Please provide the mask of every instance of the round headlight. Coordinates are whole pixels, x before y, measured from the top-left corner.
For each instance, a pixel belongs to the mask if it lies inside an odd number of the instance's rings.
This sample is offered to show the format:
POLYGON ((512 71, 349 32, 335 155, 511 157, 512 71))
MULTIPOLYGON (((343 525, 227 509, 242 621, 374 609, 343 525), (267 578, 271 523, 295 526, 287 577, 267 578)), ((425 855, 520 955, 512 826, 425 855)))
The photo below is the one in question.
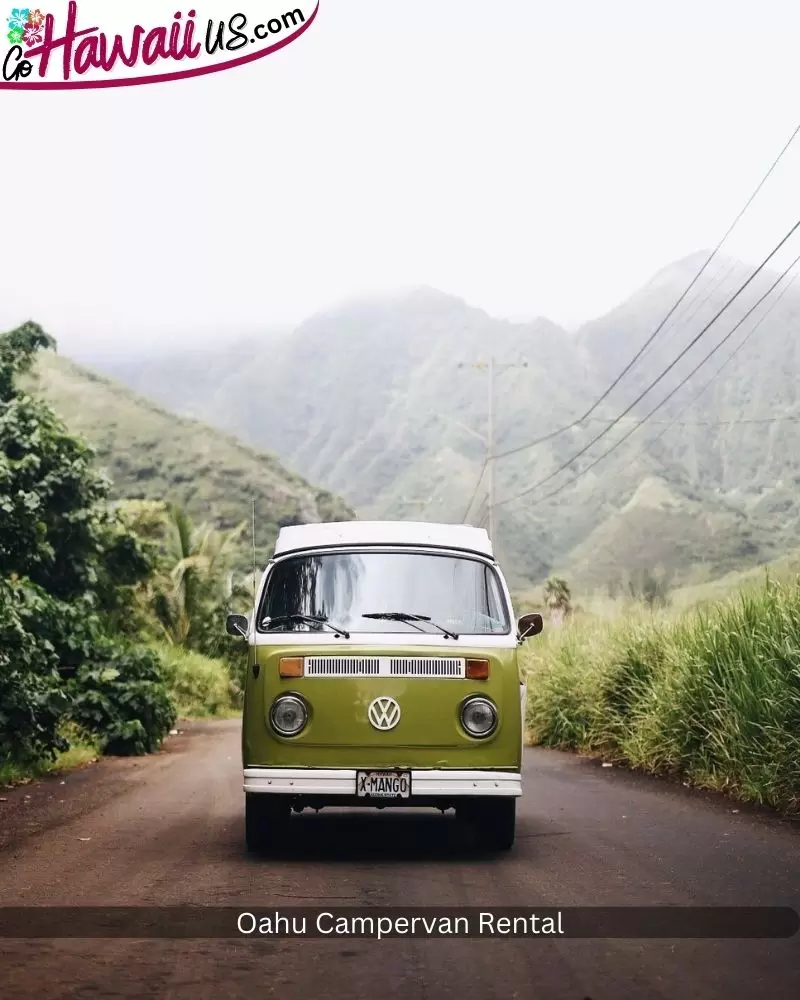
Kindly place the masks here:
POLYGON ((276 699, 271 709, 271 720, 273 728, 281 736, 295 736, 305 727, 308 717, 306 706, 298 696, 285 695, 276 699))
POLYGON ((471 736, 479 738, 491 735, 496 729, 498 720, 496 708, 488 699, 480 697, 473 697, 464 703, 461 710, 461 719, 463 727, 471 736))

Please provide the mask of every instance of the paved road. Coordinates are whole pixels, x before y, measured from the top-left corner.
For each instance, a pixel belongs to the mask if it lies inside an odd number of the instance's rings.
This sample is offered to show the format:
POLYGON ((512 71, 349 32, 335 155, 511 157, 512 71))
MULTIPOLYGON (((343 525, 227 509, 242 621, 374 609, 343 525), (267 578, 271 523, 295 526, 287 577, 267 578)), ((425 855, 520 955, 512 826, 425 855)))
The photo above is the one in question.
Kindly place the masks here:
MULTIPOLYGON (((150 905, 195 903, 255 907, 379 904, 512 906, 625 905, 797 905, 800 894, 800 840, 797 830, 746 808, 735 814, 730 803, 552 752, 529 751, 516 849, 504 858, 477 857, 457 824, 437 813, 324 813, 294 818, 291 844, 280 859, 252 859, 244 853, 237 722, 195 726, 152 759, 102 762, 66 778, 8 792, 0 806, 0 895, 5 905, 150 905)), ((800 938, 772 941, 546 940, 310 940, 256 941, 0 940, 0 996, 12 1000, 96 1000, 100 998, 339 998, 524 1000, 789 1000, 800 995, 800 938)))

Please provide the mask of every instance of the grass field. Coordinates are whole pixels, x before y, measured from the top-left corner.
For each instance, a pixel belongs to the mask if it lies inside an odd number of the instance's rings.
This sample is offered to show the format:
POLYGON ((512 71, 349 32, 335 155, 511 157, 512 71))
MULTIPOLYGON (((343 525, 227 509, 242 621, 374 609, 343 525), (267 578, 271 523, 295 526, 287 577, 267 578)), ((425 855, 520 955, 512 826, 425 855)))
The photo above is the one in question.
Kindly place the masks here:
POLYGON ((690 784, 728 792, 739 799, 761 803, 789 813, 800 813, 800 576, 788 574, 779 579, 752 579, 737 593, 714 602, 708 593, 695 595, 694 607, 682 610, 680 604, 655 613, 629 606, 617 616, 584 614, 530 642, 525 657, 528 680, 528 725, 530 742, 589 753, 652 773, 676 777, 690 784))

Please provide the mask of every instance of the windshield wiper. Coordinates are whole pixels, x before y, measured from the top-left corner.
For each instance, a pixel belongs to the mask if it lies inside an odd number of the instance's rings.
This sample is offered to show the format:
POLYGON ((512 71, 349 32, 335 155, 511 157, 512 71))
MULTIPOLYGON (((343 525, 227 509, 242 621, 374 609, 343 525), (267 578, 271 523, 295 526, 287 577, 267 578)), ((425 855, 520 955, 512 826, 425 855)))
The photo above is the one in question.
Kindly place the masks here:
POLYGON ((337 634, 349 639, 350 633, 341 628, 335 626, 329 622, 327 618, 316 616, 300 614, 288 614, 272 617, 268 617, 262 620, 262 627, 269 627, 275 623, 295 622, 308 623, 323 625, 330 629, 337 634))
POLYGON ((372 613, 361 615, 366 618, 406 622, 413 625, 416 622, 422 621, 427 622, 438 629, 448 637, 455 639, 459 638, 457 634, 447 629, 435 622, 428 616, 399 612, 385 612, 381 613, 372 613))

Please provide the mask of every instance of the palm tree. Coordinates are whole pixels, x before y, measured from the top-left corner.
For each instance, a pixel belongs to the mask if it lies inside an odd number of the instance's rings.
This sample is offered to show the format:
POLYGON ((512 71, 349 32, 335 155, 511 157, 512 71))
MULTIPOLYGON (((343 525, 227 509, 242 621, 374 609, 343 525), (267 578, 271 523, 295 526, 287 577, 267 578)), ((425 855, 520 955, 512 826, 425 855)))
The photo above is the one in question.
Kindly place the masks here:
POLYGON ((137 499, 123 499, 112 505, 127 528, 135 533, 143 542, 154 545, 163 543, 168 507, 163 501, 137 499))
POLYGON ((230 531, 222 531, 205 524, 196 527, 184 509, 172 504, 166 511, 165 526, 165 571, 156 585, 155 612, 166 639, 173 644, 188 645, 214 612, 227 601, 232 590, 231 562, 236 553, 236 548, 247 527, 246 521, 230 531))
POLYGON ((570 588, 564 579, 557 578, 550 578, 547 582, 545 588, 545 603, 550 610, 551 618, 558 621, 563 621, 564 617, 570 614, 572 609, 570 588))

